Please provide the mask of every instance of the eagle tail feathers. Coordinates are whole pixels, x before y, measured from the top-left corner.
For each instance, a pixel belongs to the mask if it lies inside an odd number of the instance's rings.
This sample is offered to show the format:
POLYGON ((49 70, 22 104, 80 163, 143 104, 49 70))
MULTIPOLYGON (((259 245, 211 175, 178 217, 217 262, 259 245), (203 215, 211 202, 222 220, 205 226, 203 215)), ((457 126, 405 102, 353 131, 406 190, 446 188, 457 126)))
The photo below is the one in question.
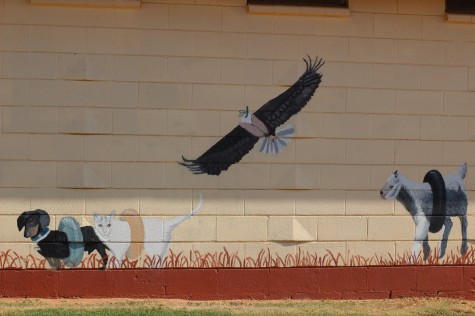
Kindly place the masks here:
POLYGON ((275 154, 279 153, 285 149, 290 142, 291 138, 295 133, 294 125, 290 124, 282 128, 278 128, 276 131, 275 136, 264 137, 260 139, 259 151, 264 153, 271 154, 275 154))

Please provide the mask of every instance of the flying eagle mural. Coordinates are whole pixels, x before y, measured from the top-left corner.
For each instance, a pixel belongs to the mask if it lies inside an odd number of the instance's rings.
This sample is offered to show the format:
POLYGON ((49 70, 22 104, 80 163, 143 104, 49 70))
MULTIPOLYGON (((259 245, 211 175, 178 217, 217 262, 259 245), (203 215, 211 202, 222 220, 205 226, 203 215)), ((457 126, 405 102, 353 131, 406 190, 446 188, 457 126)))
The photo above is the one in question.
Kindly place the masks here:
POLYGON ((320 83, 323 75, 317 71, 324 65, 324 60, 317 58, 313 61, 309 56, 308 59, 303 59, 306 64, 306 70, 292 86, 280 95, 266 103, 254 113, 249 113, 249 109, 241 110, 241 122, 237 126, 203 154, 196 159, 187 159, 182 156, 183 162, 179 162, 195 174, 219 175, 222 171, 226 171, 230 166, 240 161, 245 155, 249 153, 260 139, 259 151, 274 154, 283 150, 287 145, 295 131, 292 125, 280 127, 306 105, 314 94, 320 83))

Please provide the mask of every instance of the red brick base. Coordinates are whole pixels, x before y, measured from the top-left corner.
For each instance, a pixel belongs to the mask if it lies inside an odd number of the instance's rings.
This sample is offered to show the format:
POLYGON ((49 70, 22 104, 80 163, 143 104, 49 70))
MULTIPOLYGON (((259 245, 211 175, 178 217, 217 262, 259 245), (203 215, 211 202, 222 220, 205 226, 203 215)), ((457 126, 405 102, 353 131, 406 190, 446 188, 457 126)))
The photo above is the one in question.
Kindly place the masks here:
POLYGON ((401 267, 350 267, 316 268, 213 269, 164 269, 110 270, 105 271, 95 270, 0 270, 0 297, 72 298, 76 297, 89 298, 123 297, 134 298, 174 298, 200 300, 235 299, 375 299, 423 296, 440 296, 458 298, 475 299, 475 267, 469 266, 405 266, 401 267))

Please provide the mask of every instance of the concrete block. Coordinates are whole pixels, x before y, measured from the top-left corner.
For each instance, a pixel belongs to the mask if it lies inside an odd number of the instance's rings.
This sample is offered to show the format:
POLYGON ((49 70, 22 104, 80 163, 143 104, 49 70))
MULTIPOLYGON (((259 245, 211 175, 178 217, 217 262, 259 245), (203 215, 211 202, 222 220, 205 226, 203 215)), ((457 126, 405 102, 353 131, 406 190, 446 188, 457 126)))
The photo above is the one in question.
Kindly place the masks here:
POLYGON ((299 215, 345 215, 345 191, 341 190, 302 190, 295 192, 296 204, 296 214, 299 215))
POLYGON ((461 66, 474 65, 474 61, 470 58, 475 52, 475 43, 467 42, 448 42, 446 48, 446 64, 451 65, 459 65, 461 66))
POLYGON ((469 71, 468 84, 468 88, 470 91, 474 91, 475 89, 475 67, 470 67, 468 71, 469 71))
POLYGON ((29 79, 55 79, 58 74, 58 55, 51 53, 40 53, 18 52, 2 52, 2 78, 6 78, 10 79, 14 78, 29 79))
POLYGON ((141 31, 133 29, 105 28, 88 28, 86 34, 86 41, 87 53, 100 54, 122 54, 139 55, 141 51, 141 31))
POLYGON ((218 181, 219 188, 226 189, 268 189, 270 186, 270 167, 268 164, 246 163, 241 162, 232 166, 226 171, 219 176, 218 181))
POLYGON ((281 242, 284 241, 312 241, 316 240, 317 232, 317 217, 311 217, 307 216, 301 217, 294 216, 290 217, 288 216, 284 217, 270 216, 268 223, 268 240, 281 242))
POLYGON ((336 138, 371 138, 371 117, 367 115, 349 114, 321 114, 322 124, 322 131, 320 135, 321 137, 336 138))
POLYGON ((252 34, 248 34, 246 42, 247 48, 247 57, 250 58, 263 59, 294 60, 300 57, 298 48, 299 40, 298 36, 292 35, 274 35, 252 34), (284 45, 281 43, 287 43, 284 45))
POLYGON ((396 62, 397 58, 397 49, 398 45, 397 40, 393 39, 386 39, 364 38, 349 38, 349 60, 359 62, 388 63, 392 63, 396 62))
POLYGON ((440 165, 442 162, 442 141, 424 141, 410 140, 408 141, 396 141, 395 148, 395 163, 398 164, 423 165, 440 165))
POLYGON ((112 80, 114 72, 113 65, 113 57, 108 55, 73 54, 59 54, 59 78, 63 79, 84 80, 112 80))
POLYGON ((167 75, 167 60, 165 57, 145 56, 119 56, 115 55, 113 59, 113 76, 115 81, 134 81, 157 82, 166 81, 167 75))
POLYGON ((472 116, 475 114, 475 110, 472 105, 475 100, 475 92, 465 92, 449 91, 445 92, 444 99, 444 114, 449 115, 472 116))
POLYGON ((418 139, 420 134, 420 119, 418 116, 398 115, 376 115, 371 117, 371 121, 372 129, 371 133, 374 138, 385 139, 418 139))
POLYGON ((258 85, 270 85, 272 82, 272 62, 264 60, 249 60, 227 59, 223 59, 221 62, 221 82, 227 84, 235 84, 258 85))
POLYGON ((426 66, 422 66, 421 69, 421 88, 429 90, 467 90, 468 83, 467 81, 468 73, 466 67, 446 67, 426 66))
MULTIPOLYGON (((322 116, 320 113, 303 113, 300 115, 298 115, 292 118, 295 129, 295 136, 304 138, 305 137, 317 137, 323 134, 322 127, 323 129, 322 116)), ((296 139, 293 141, 296 144, 304 139, 296 139)))
POLYGON ((381 199, 378 192, 372 191, 346 191, 346 211, 345 215, 390 215, 394 214, 394 205, 385 200, 381 199))
POLYGON ((31 204, 34 209, 38 208, 46 210, 51 215, 77 215, 85 213, 85 191, 79 190, 48 188, 33 188, 31 191, 31 204))
POLYGON ((221 31, 221 8, 216 6, 205 6, 183 5, 171 5, 169 8, 169 28, 181 30, 191 30, 214 31, 221 31))
POLYGON ((318 189, 320 186, 320 182, 319 169, 318 165, 312 164, 270 164, 271 171, 270 180, 270 187, 274 189, 289 189, 293 190, 300 189, 318 189))
POLYGON ((138 160, 141 161, 174 162, 180 159, 181 156, 190 157, 191 147, 191 139, 187 137, 161 136, 140 136, 138 143, 138 160))
POLYGON ((28 135, 12 134, 0 134, 0 159, 9 160, 24 160, 28 159, 28 135))
POLYGON ((212 177, 205 175, 196 175, 189 171, 186 167, 182 166, 175 162, 165 163, 165 184, 164 184, 166 188, 181 189, 216 189, 218 186, 218 177, 212 177))
POLYGON ((264 33, 273 33, 273 16, 260 16, 248 14, 247 8, 243 6, 243 7, 221 7, 222 25, 222 31, 229 32, 236 32, 243 33, 250 32, 255 30, 259 30, 264 33))
POLYGON ((167 118, 167 135, 188 136, 215 136, 219 135, 219 112, 215 111, 189 111, 169 110, 167 118))
POLYGON ((443 92, 439 91, 428 91, 406 90, 397 90, 396 93, 396 97, 395 112, 401 114, 422 114, 435 115, 443 113, 443 107, 444 97, 443 92))
POLYGON ((2 132, 39 133, 57 133, 57 108, 35 107, 3 107, 2 118, 2 132))
POLYGON ((379 89, 347 89, 347 104, 346 106, 347 112, 366 113, 393 113, 395 106, 395 91, 391 90, 379 89))
POLYGON ((219 216, 217 219, 217 241, 231 241, 235 242, 240 241, 267 241, 267 217, 263 216, 219 216))
POLYGON ((366 217, 354 216, 327 216, 318 218, 318 241, 351 241, 355 240, 359 241, 363 240, 367 240, 367 230, 368 220, 366 217))
POLYGON ((194 47, 194 32, 170 30, 141 30, 140 33, 141 37, 140 48, 140 53, 144 55, 165 56, 192 56, 194 47))
POLYGON ((373 76, 372 71, 373 66, 371 64, 359 63, 349 63, 327 62, 324 67, 333 70, 325 73, 324 86, 349 87, 363 87, 370 88, 372 85, 372 80, 373 76))
POLYGON ((167 58, 168 64, 168 80, 172 82, 199 83, 219 83, 220 79, 220 59, 204 58, 170 57, 167 58))
POLYGON ((414 238, 414 224, 411 216, 372 216, 368 218, 368 240, 394 241, 413 240, 414 238))
POLYGON ((84 138, 84 159, 88 161, 137 161, 138 155, 138 136, 114 135, 90 135, 85 137, 84 138))
MULTIPOLYGON (((86 190, 86 214, 92 215, 93 213, 104 214, 110 214, 112 210, 116 210, 116 214, 120 214, 123 210, 130 209, 139 210, 139 190, 130 189, 103 189, 101 190, 86 190)), ((91 216, 90 220, 92 225, 94 223, 91 216)))
POLYGON ((198 199, 198 197, 192 195, 192 191, 187 189, 173 190, 166 190, 162 189, 158 190, 144 190, 140 190, 140 215, 167 215, 180 216, 191 213, 192 207, 192 198, 198 199))
POLYGON ((300 62, 290 61, 273 61, 273 85, 284 86, 289 87, 293 85, 298 78, 302 75, 304 71, 301 67, 300 62))
POLYGON ((345 159, 346 163, 353 164, 394 164, 394 141, 378 140, 346 140, 346 152, 345 159))
POLYGON ((422 26, 421 39, 424 40, 449 41, 467 41, 469 38, 469 24, 447 23, 445 16, 441 15, 439 16, 422 16, 422 26))
POLYGON ((340 37, 320 36, 316 36, 300 35, 299 38, 299 43, 298 48, 299 50, 298 57, 306 56, 307 54, 313 58, 317 55, 322 57, 324 60, 333 61, 348 61, 349 49, 348 39, 340 37))
POLYGON ((165 188, 165 163, 142 163, 118 162, 116 163, 112 163, 111 177, 112 188, 165 188))
POLYGON ((194 46, 196 56, 211 57, 243 58, 246 57, 246 34, 240 33, 228 33, 206 32, 196 32, 194 46))
POLYGON ((401 89, 420 89, 420 70, 419 66, 413 65, 396 65, 378 64, 373 65, 373 87, 376 88, 401 89))
MULTIPOLYGON (((475 147, 472 142, 460 141, 451 141, 449 142, 444 142, 443 149, 443 163, 446 164, 453 165, 457 166, 464 162, 471 164, 475 162, 472 155, 475 151, 475 147)), ((453 173, 453 171, 450 172, 453 173)))
POLYGON ((330 190, 339 189, 368 189, 370 184, 370 170, 369 166, 351 165, 322 165, 320 168, 320 180, 321 188, 330 190))
POLYGON ((84 106, 99 107, 133 108, 137 107, 139 99, 139 87, 137 83, 111 82, 85 82, 84 87, 84 106))
POLYGON ((112 109, 78 108, 58 108, 58 132, 62 133, 81 134, 108 134, 112 133, 112 125, 113 119, 112 115, 113 111, 112 109))
POLYGON ((169 21, 168 16, 168 7, 166 4, 152 3, 144 3, 138 0, 140 8, 139 10, 114 10, 115 17, 114 26, 120 28, 154 29, 167 29, 169 21))
POLYGON ((77 161, 83 159, 83 137, 74 135, 29 135, 28 155, 30 160, 41 160, 64 161, 70 160, 77 161))
POLYGON ((328 112, 346 112, 347 96, 346 88, 319 87, 318 91, 303 110, 303 111, 328 112))
POLYGON ((421 116, 421 139, 426 140, 463 140, 467 139, 467 119, 462 117, 455 117, 429 116, 421 116))
POLYGON ((60 188, 79 188, 83 189, 92 188, 109 188, 111 184, 111 163, 107 162, 89 162, 85 163, 77 162, 59 162, 57 165, 57 186, 60 188))
POLYGON ((189 108, 191 103, 191 98, 192 86, 188 84, 172 83, 174 84, 164 83, 141 83, 139 87, 139 106, 142 108, 153 108, 174 109, 189 108))
POLYGON ((32 51, 49 52, 59 52, 80 53, 84 53, 86 50, 86 28, 55 26, 32 26, 30 30, 30 45, 32 51))
POLYGON ((56 176, 56 163, 54 162, 19 161, 2 161, 1 168, 1 178, 0 182, 2 187, 14 187, 18 188, 39 187, 48 188, 55 187, 57 183, 56 176))
POLYGON ((61 107, 76 106, 82 106, 83 102, 84 88, 83 82, 76 81, 44 80, 30 80, 28 83, 28 104, 34 106, 57 106, 61 107))
MULTIPOLYGON (((15 106, 24 105, 28 105, 28 80, 18 80, 0 79, 0 105, 17 105, 15 106)), ((0 56, 0 62, 1 60, 1 54, 0 56)))
POLYGON ((304 138, 295 140, 296 144, 296 162, 299 163, 336 163, 336 164, 345 162, 345 140, 331 139, 316 139, 304 138))
POLYGON ((369 259, 369 262, 365 262, 362 264, 369 265, 377 265, 380 263, 375 260, 383 258, 381 259, 391 260, 396 258, 396 247, 394 242, 380 241, 374 241, 370 242, 366 241, 352 241, 347 243, 347 248, 350 256, 361 256, 362 258, 369 259))
POLYGON ((431 0, 424 0, 415 2, 410 0, 399 0, 398 3, 398 14, 406 14, 429 15, 443 15, 445 12, 445 2, 442 0, 433 1, 431 0))
POLYGON ((113 109, 113 134, 128 134, 151 135, 166 135, 166 122, 167 114, 166 110, 130 109, 113 109))
POLYGON ((195 196, 199 193, 203 193, 203 209, 198 213, 201 215, 244 215, 244 197, 245 191, 241 190, 211 190, 208 189, 204 190, 193 190, 194 198, 194 204, 196 204, 197 197, 195 196))
POLYGON ((2 38, 0 45, 0 51, 28 51, 30 46, 30 33, 28 25, 0 25, 0 38, 2 38))
POLYGON ((293 191, 283 190, 246 190, 245 195, 245 201, 244 210, 246 215, 276 215, 274 214, 283 215, 290 215, 295 214, 295 195, 293 191))
POLYGON ((30 200, 30 188, 2 188, 0 191, 0 198, 2 202, 0 205, 0 214, 20 214, 25 211, 31 209, 30 200))
POLYGON ((421 32, 422 18, 417 15, 406 15, 384 14, 376 14, 374 17, 374 36, 381 38, 404 39, 421 39, 421 32))
POLYGON ((354 0, 349 3, 349 7, 352 12, 362 12, 385 13, 397 13, 398 5, 397 7, 398 2, 395 0, 386 1, 382 3, 377 0, 354 0))
POLYGON ((195 84, 192 84, 192 93, 191 106, 193 109, 216 110, 229 110, 234 112, 234 116, 238 122, 238 111, 245 103, 244 98, 245 94, 245 90, 244 86, 230 85, 195 84))
MULTIPOLYGON (((173 242, 200 242, 215 241, 217 232, 216 225, 217 227, 217 220, 216 216, 195 216, 185 221, 175 228, 173 232, 173 242)), ((174 217, 169 217, 167 219, 171 219, 174 217)))
POLYGON ((447 43, 439 41, 431 41, 409 40, 398 40, 398 44, 397 51, 398 59, 397 57, 398 62, 410 64, 421 64, 440 65, 444 64, 446 57, 446 51, 447 43))

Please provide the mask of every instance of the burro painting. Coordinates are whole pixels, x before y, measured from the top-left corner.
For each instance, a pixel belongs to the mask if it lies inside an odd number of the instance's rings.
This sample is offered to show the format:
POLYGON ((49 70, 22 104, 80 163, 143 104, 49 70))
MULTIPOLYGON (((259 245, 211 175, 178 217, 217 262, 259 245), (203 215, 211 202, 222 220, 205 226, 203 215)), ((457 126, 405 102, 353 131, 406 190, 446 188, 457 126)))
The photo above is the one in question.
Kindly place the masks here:
POLYGON ((50 269, 70 272, 79 269, 108 270, 133 269, 160 269, 205 268, 253 268, 469 265, 475 264, 474 232, 475 146, 475 50, 472 12, 446 5, 452 1, 329 1, 284 2, 280 1, 202 1, 0 0, 0 269, 50 269))

